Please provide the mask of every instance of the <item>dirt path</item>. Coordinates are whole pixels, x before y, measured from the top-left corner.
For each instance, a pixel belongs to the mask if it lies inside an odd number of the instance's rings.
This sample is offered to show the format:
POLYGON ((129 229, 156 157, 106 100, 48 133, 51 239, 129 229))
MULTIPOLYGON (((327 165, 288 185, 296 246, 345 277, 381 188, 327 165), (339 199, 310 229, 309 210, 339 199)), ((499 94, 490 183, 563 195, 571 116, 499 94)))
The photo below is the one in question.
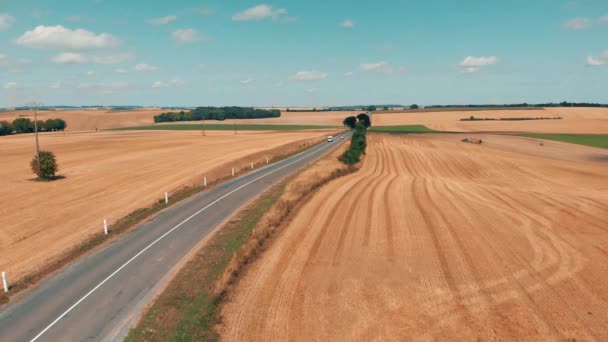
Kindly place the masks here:
POLYGON ((363 168, 359 172, 335 181, 318 192, 277 240, 244 276, 223 312, 222 338, 227 341, 303 341, 436 339, 441 340, 540 340, 572 338, 586 340, 608 340, 608 265, 608 165, 554 160, 481 146, 425 137, 373 135, 363 168))

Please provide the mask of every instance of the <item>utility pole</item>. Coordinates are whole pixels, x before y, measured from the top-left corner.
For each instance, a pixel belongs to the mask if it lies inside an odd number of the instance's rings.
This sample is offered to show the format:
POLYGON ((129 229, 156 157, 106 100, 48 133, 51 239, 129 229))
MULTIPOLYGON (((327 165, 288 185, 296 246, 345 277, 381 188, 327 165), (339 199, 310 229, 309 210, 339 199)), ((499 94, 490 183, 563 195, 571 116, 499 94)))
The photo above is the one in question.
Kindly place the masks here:
POLYGON ((34 109, 34 124, 35 132, 36 154, 37 166, 38 176, 39 176, 41 172, 40 158, 39 137, 38 139, 37 114, 37 110, 41 105, 41 103, 37 102, 30 102, 29 106, 34 109))
POLYGON ((202 135, 205 136, 206 134, 206 127, 205 120, 205 116, 203 113, 202 117, 203 125, 202 135))

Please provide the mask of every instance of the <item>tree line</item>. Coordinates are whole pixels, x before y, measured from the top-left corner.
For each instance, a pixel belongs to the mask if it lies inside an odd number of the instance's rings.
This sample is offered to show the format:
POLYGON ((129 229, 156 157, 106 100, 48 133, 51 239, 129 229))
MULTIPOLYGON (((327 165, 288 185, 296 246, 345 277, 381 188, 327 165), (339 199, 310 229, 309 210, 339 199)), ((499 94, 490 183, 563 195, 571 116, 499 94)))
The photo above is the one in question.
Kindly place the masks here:
POLYGON ((154 117, 154 122, 157 123, 163 122, 186 121, 215 120, 222 121, 228 119, 246 119, 267 118, 280 117, 281 113, 280 110, 274 110, 256 109, 252 107, 238 107, 233 106, 229 107, 198 107, 190 111, 171 112, 163 113, 154 117))
POLYGON ((367 144, 366 139, 366 133, 368 128, 371 127, 371 119, 367 114, 363 113, 356 116, 350 116, 344 119, 343 124, 348 127, 355 130, 351 138, 351 143, 349 147, 338 159, 347 164, 354 164, 360 161, 361 154, 365 154, 367 144))
MULTIPOLYGON (((10 123, 7 121, 0 121, 0 135, 8 135, 14 133, 20 134, 21 133, 33 133, 35 129, 34 121, 27 118, 17 118, 10 123)), ((39 119, 36 123, 39 132, 50 131, 62 131, 66 129, 67 123, 62 119, 52 119, 52 118, 44 121, 39 119)))

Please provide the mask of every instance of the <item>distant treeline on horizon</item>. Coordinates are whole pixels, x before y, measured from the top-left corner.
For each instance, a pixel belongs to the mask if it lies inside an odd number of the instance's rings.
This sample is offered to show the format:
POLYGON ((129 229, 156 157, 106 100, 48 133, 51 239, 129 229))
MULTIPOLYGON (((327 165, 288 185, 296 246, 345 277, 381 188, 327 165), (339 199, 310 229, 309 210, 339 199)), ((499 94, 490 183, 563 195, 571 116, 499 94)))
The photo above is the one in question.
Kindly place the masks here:
MULTIPOLYGON (((597 107, 608 108, 608 104, 580 102, 569 102, 565 101, 560 103, 548 103, 530 104, 526 103, 506 104, 491 104, 443 105, 434 105, 420 106, 419 109, 446 108, 514 108, 537 107, 597 107)), ((218 107, 186 107, 178 106, 168 107, 134 106, 104 106, 100 105, 72 106, 56 105, 58 106, 39 106, 38 110, 76 109, 93 109, 97 108, 111 110, 133 110, 147 108, 159 108, 165 110, 195 110, 198 108, 249 108, 253 110, 266 110, 261 108, 269 108, 267 107, 236 107, 232 106, 218 107)), ((413 105, 409 106, 393 104, 385 104, 383 105, 363 105, 323 107, 308 109, 294 108, 286 107, 286 111, 292 112, 323 111, 343 111, 364 110, 395 109, 414 109, 418 109, 418 105, 413 105)), ((32 107, 26 106, 17 106, 19 107, 0 108, 0 111, 15 110, 32 110, 32 107)), ((273 111, 279 109, 269 109, 273 111)))
POLYGON ((187 112, 182 111, 178 112, 169 112, 154 116, 154 122, 157 123, 163 122, 186 121, 215 120, 222 121, 228 119, 250 119, 281 117, 281 110, 274 110, 256 109, 252 107, 233 107, 199 107, 187 112))

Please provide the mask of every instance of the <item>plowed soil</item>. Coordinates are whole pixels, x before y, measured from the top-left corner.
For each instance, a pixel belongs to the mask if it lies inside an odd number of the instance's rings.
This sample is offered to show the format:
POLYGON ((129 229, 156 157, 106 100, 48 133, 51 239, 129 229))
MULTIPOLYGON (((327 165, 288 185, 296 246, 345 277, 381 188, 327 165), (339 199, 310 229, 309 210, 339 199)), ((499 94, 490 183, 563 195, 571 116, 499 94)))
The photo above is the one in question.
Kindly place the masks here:
MULTIPOLYGON (((536 153, 530 154, 509 147, 528 142, 517 138, 504 144, 505 136, 494 146, 466 144, 458 141, 458 137, 372 135, 362 169, 356 173, 336 180, 319 190, 256 263, 245 273, 224 309, 221 329, 223 340, 231 341, 457 340, 608 340, 608 163, 589 161, 576 145, 578 155, 569 159, 536 153)), ((567 155, 572 144, 561 144, 562 154, 567 155)), ((600 149, 589 148, 589 154, 602 153, 600 149)))
POLYGON ((103 231, 103 218, 107 219, 110 224, 137 209, 147 207, 164 197, 164 193, 191 184, 201 184, 205 175, 209 182, 230 176, 231 168, 248 169, 252 161, 256 168, 265 163, 265 158, 292 153, 306 145, 326 139, 327 132, 240 132, 236 136, 231 132, 212 131, 204 137, 198 132, 155 131, 147 132, 106 131, 97 133, 44 133, 40 135, 41 149, 55 152, 59 166, 59 175, 66 178, 48 182, 35 182, 29 164, 34 155, 34 134, 0 137, 0 154, 2 158, 0 170, 0 255, 0 270, 7 272, 11 281, 15 282, 48 263, 93 234, 103 231))

